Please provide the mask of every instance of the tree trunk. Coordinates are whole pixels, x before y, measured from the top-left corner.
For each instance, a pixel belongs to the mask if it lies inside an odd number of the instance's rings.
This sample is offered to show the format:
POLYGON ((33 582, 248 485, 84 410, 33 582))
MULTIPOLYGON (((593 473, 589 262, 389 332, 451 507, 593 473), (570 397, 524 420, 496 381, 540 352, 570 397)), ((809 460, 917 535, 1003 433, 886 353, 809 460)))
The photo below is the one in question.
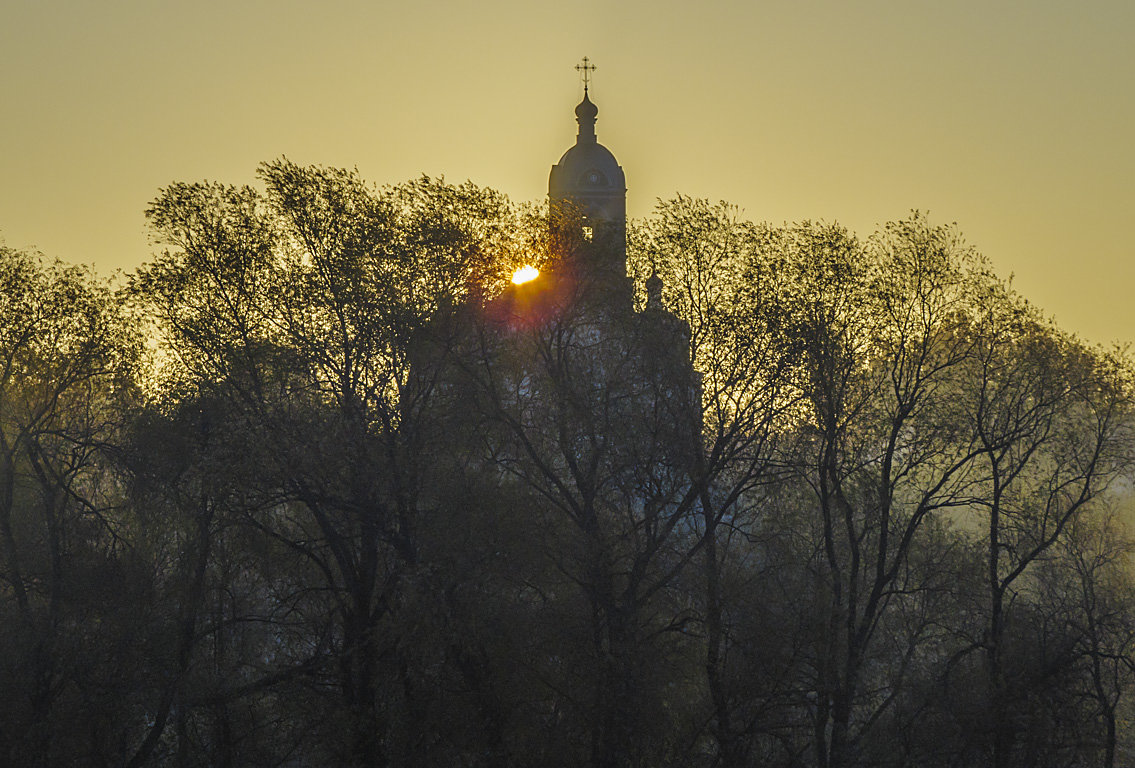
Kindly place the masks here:
POLYGON ((723 768, 737 768, 743 764, 744 749, 738 734, 734 733, 727 687, 722 677, 724 635, 720 578, 720 567, 716 536, 717 520, 704 493, 702 501, 705 525, 705 559, 706 599, 706 660, 705 667, 708 687, 712 700, 714 717, 712 727, 718 746, 717 764, 723 768))

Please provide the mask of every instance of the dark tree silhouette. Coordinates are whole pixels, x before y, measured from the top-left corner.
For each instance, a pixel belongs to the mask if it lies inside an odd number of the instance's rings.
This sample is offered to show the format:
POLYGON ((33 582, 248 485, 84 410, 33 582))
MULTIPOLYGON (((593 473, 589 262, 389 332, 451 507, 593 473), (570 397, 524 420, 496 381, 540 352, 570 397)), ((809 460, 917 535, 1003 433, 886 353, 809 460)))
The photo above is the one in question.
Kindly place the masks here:
POLYGON ((490 190, 425 178, 377 189, 351 171, 299 166, 283 159, 260 166, 259 187, 172 183, 146 211, 162 251, 119 292, 87 271, 0 249, 0 619, 0 762, 22 765, 689 766, 1115 766, 1134 746, 1124 715, 1135 668, 1130 543, 1118 510, 1130 502, 1133 377, 1128 357, 1071 338, 1012 291, 956 232, 916 213, 862 240, 835 224, 754 225, 731 206, 678 196, 646 220, 604 230, 571 205, 517 206, 490 190), (541 268, 537 280, 509 286, 508 277, 522 263, 541 268))

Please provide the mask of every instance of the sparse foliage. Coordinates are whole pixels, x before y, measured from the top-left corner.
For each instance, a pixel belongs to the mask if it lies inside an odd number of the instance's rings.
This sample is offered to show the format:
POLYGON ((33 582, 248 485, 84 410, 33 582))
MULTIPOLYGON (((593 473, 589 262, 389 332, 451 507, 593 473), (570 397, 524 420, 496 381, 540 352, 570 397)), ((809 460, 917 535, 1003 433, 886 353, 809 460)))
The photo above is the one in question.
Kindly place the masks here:
POLYGON ((1124 353, 1089 347, 1039 315, 956 232, 917 213, 862 239, 835 224, 754 225, 736 207, 678 196, 627 229, 629 277, 621 275, 621 243, 583 235, 577 212, 516 206, 494 191, 425 178, 377 189, 349 170, 299 166, 284 159, 261 165, 258 186, 174 183, 146 211, 161 252, 119 291, 83 270, 0 249, 0 678, 0 761, 18 765, 693 766, 1115 766, 1135 747, 1126 719, 1135 672, 1135 589, 1122 510, 1131 500, 1133 367, 1124 353), (535 282, 506 289, 511 270, 531 262, 545 273, 535 282))

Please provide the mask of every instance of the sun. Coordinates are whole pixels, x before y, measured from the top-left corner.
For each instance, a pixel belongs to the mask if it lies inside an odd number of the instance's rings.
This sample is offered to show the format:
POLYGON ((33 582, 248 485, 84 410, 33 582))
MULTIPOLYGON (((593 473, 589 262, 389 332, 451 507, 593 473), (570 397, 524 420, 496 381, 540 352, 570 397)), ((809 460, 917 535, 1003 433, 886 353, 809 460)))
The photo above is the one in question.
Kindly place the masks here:
POLYGON ((529 282, 537 278, 540 274, 538 269, 530 265, 524 265, 513 273, 511 280, 513 284, 521 284, 529 282))

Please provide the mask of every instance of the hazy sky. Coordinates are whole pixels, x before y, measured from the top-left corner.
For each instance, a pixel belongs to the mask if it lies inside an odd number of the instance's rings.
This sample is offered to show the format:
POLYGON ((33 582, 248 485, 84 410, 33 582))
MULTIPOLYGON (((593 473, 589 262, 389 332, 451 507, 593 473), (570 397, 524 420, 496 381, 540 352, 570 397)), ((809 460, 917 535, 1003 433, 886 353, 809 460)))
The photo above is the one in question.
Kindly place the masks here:
POLYGON ((478 2, 217 2, 0 0, 0 236, 7 245, 111 269, 132 269, 151 255, 142 210, 172 181, 253 182, 257 163, 284 155, 299 163, 355 167, 371 182, 396 183, 424 173, 494 187, 521 201, 544 197, 550 166, 573 141, 580 84, 572 67, 586 54, 598 65, 591 93, 600 110, 597 133, 627 171, 629 214, 646 216, 657 199, 680 193, 734 202, 756 221, 836 220, 863 234, 918 207, 939 223, 953 222, 1020 290, 1066 327, 1094 341, 1135 341, 1135 235, 1135 0, 915 0, 828 2, 482 0, 478 2))

